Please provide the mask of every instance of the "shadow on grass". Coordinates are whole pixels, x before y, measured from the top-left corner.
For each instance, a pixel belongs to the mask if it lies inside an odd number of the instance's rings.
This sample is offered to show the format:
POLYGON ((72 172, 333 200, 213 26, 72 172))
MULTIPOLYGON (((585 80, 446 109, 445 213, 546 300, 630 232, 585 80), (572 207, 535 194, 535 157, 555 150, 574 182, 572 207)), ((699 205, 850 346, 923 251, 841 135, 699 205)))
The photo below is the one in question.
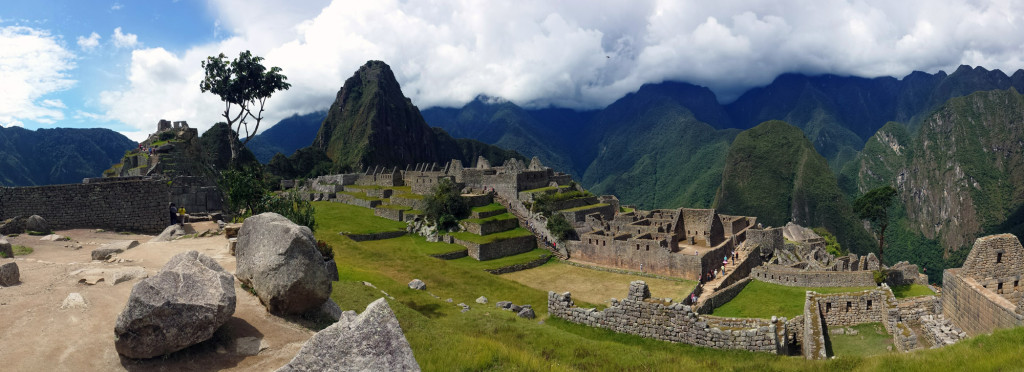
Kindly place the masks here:
POLYGON ((402 301, 403 304, 412 309, 429 318, 435 319, 446 315, 438 310, 442 307, 436 303, 428 303, 420 304, 413 300, 409 300, 407 301, 402 301))

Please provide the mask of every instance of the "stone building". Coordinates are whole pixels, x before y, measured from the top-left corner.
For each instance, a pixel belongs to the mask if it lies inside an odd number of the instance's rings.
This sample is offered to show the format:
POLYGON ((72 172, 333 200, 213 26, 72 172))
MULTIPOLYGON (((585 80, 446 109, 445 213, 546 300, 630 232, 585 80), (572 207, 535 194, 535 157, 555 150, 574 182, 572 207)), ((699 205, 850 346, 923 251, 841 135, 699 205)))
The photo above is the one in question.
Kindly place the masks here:
POLYGON ((1017 237, 1011 234, 1002 234, 977 238, 962 268, 944 270, 943 276, 943 294, 942 299, 943 315, 971 336, 989 333, 997 329, 1010 328, 1024 325, 1024 289, 1021 285, 1021 278, 1024 274, 1024 249, 1017 237))

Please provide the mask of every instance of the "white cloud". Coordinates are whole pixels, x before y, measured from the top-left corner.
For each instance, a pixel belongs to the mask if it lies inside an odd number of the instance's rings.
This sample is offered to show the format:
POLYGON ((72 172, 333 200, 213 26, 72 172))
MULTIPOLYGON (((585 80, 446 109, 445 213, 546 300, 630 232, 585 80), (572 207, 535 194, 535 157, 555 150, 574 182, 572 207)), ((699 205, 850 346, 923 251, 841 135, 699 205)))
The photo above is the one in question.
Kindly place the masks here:
POLYGON ((116 27, 112 36, 114 44, 118 48, 133 48, 139 45, 137 35, 129 33, 122 33, 121 27, 116 27))
POLYGON ((70 88, 76 82, 69 78, 66 72, 74 68, 73 54, 62 47, 56 37, 43 30, 17 26, 0 27, 0 93, 0 126, 22 126, 23 121, 28 120, 43 123, 52 123, 64 118, 63 110, 66 106, 59 100, 42 98, 48 94, 70 88))
POLYGON ((330 104, 345 79, 370 58, 390 63, 406 94, 422 108, 438 105, 458 106, 481 94, 504 98, 529 107, 553 105, 580 108, 601 107, 647 83, 674 79, 707 86, 727 100, 752 87, 768 84, 779 74, 790 72, 867 76, 903 76, 915 70, 951 72, 958 64, 975 64, 1010 72, 1024 66, 1024 2, 933 1, 929 0, 891 1, 832 0, 815 2, 765 0, 714 2, 665 0, 552 2, 539 0, 475 2, 447 1, 322 1, 214 0, 211 7, 218 16, 217 26, 235 36, 174 55, 161 49, 137 50, 133 55, 129 87, 105 93, 112 117, 130 124, 141 120, 140 129, 151 127, 162 115, 171 120, 188 120, 203 129, 216 121, 222 108, 215 96, 199 93, 200 60, 220 52, 233 56, 246 49, 267 58, 266 65, 281 66, 294 87, 268 100, 268 121, 321 109, 330 104))
POLYGON ((123 8, 123 5, 119 3, 115 3, 111 6, 110 10, 115 11, 119 10, 123 8))
POLYGON ((89 37, 79 36, 77 39, 77 44, 82 50, 87 51, 93 50, 95 48, 99 45, 99 41, 101 38, 101 36, 95 32, 92 32, 89 37))

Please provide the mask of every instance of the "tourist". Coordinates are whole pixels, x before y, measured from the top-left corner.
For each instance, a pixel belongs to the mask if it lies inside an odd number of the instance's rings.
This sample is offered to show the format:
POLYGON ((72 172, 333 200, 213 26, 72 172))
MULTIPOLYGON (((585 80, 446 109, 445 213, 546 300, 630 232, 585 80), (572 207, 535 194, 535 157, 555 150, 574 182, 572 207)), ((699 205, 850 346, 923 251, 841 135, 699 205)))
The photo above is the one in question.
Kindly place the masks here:
POLYGON ((174 203, 172 201, 169 205, 171 226, 172 225, 178 224, 177 213, 177 208, 176 208, 174 203))

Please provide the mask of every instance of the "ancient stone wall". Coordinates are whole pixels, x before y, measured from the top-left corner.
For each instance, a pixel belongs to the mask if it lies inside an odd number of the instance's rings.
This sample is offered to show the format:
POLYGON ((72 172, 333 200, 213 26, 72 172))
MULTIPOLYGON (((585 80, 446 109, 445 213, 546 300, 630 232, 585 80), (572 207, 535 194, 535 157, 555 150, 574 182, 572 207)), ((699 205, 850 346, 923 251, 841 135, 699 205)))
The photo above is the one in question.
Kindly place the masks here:
POLYGON ((468 254, 475 259, 482 261, 496 259, 522 253, 528 252, 536 248, 536 238, 531 235, 526 236, 511 238, 483 244, 466 241, 458 239, 453 239, 454 243, 464 246, 468 249, 468 254))
MULTIPOLYGON (((646 250, 646 243, 639 249, 634 248, 636 243, 629 241, 616 240, 609 237, 598 244, 570 241, 565 244, 569 255, 573 260, 655 274, 692 280, 697 280, 702 273, 702 256, 675 253, 656 247, 646 250)), ((726 253, 722 253, 711 259, 720 263, 726 253)), ((714 252, 705 252, 705 256, 714 252)))
POLYGON ((703 302, 699 303, 697 307, 694 311, 701 314, 708 314, 712 313, 714 309, 730 301, 738 295, 746 286, 752 280, 749 278, 745 278, 714 292, 714 294, 706 298, 703 302))
POLYGON ((943 274, 942 310, 944 316, 969 335, 974 336, 990 333, 997 329, 1010 328, 1024 325, 1024 316, 1016 312, 1017 306, 1005 298, 984 287, 974 279, 965 275, 963 269, 946 269, 943 274))
POLYGON ((169 186, 170 201, 174 202, 178 208, 185 208, 186 213, 208 213, 223 210, 224 201, 224 197, 219 188, 214 184, 201 177, 191 177, 179 176, 172 179, 169 186))
POLYGON ((389 232, 383 232, 364 234, 348 234, 344 235, 352 240, 357 242, 389 239, 400 237, 408 233, 404 231, 391 231, 389 232))
POLYGON ((382 208, 378 207, 374 208, 374 212, 375 216, 384 218, 396 221, 404 221, 403 210, 398 209, 386 208, 382 208))
POLYGON ((124 230, 145 233, 159 233, 170 223, 169 202, 170 191, 167 181, 145 180, 133 180, 120 182, 114 181, 90 184, 72 184, 28 187, 0 188, 0 220, 20 216, 40 215, 47 220, 52 229, 93 228, 101 228, 111 230, 124 230))
POLYGON ((768 264, 751 269, 751 276, 758 280, 770 283, 798 287, 847 287, 876 286, 872 271, 855 271, 851 272, 831 271, 808 271, 794 270, 787 267, 773 264, 768 264))
POLYGON ((425 206, 424 198, 403 197, 402 195, 393 195, 390 199, 391 204, 399 205, 409 207, 413 209, 419 210, 423 210, 425 206))
POLYGON ((768 229, 748 229, 746 232, 746 238, 749 243, 747 244, 756 244, 761 246, 761 254, 768 256, 774 255, 776 251, 783 248, 784 241, 783 238, 783 232, 781 228, 770 228, 768 229))
POLYGON ((519 226, 518 220, 514 218, 508 218, 510 219, 495 220, 487 221, 483 223, 476 223, 466 222, 462 224, 468 232, 482 236, 514 229, 519 226))
POLYGON ((905 322, 914 322, 919 321, 922 316, 932 316, 942 314, 942 303, 939 297, 935 296, 921 296, 917 297, 902 299, 898 300, 898 307, 901 320, 905 322))
POLYGON ((666 304, 648 300, 649 294, 646 284, 641 281, 632 282, 627 299, 613 300, 608 308, 601 311, 591 308, 575 308, 570 293, 548 292, 548 310, 550 315, 564 319, 571 322, 654 339, 720 349, 733 349, 773 353, 785 353, 785 344, 780 341, 780 334, 785 335, 784 322, 773 323, 767 320, 755 319, 731 320, 701 316, 692 311, 690 307, 679 303, 666 304), (742 329, 717 328, 713 324, 743 325, 742 329))
POLYGON ((358 198, 352 195, 347 194, 339 193, 334 200, 335 201, 351 205, 359 206, 372 209, 382 204, 381 200, 370 200, 358 198))
POLYGON ((801 343, 802 353, 806 359, 823 359, 827 358, 827 346, 825 340, 827 333, 824 320, 816 302, 813 298, 813 292, 807 292, 805 300, 804 312, 802 316, 804 326, 801 339, 801 343))
POLYGON ((610 205, 604 205, 591 208, 581 209, 583 210, 565 211, 559 211, 569 222, 578 224, 585 221, 585 216, 594 213, 598 213, 606 220, 611 220, 617 211, 610 205))
POLYGON ((885 292, 878 290, 871 290, 862 292, 831 294, 817 294, 814 298, 822 317, 828 326, 848 326, 866 323, 881 322, 887 319, 886 314, 887 309, 885 292))

